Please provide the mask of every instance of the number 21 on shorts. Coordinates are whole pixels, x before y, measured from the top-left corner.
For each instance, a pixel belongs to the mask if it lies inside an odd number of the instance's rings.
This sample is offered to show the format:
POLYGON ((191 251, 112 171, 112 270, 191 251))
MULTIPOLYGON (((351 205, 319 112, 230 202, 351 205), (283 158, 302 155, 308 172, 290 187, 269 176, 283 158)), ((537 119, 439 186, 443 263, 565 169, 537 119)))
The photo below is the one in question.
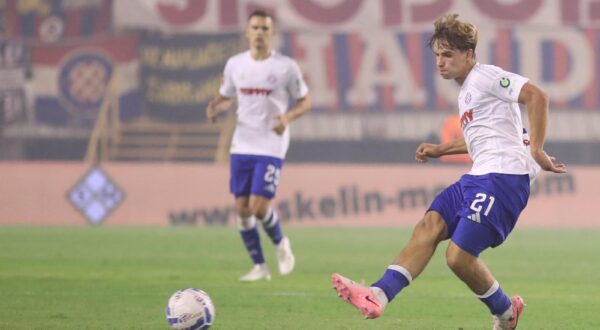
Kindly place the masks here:
POLYGON ((483 208, 483 204, 488 200, 486 210, 485 208, 484 216, 488 216, 493 206, 495 201, 495 197, 491 196, 486 195, 488 194, 482 193, 476 193, 475 198, 471 204, 470 209, 478 213, 480 213, 483 208))

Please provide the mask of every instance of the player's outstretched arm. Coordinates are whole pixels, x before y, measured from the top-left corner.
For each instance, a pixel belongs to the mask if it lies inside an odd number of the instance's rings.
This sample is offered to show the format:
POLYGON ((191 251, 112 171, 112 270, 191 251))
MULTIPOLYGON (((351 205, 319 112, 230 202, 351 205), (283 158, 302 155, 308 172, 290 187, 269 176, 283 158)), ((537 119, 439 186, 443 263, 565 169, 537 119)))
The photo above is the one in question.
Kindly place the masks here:
POLYGON ((298 99, 295 105, 289 110, 285 113, 277 116, 277 123, 273 130, 279 135, 283 134, 288 124, 293 121, 302 116, 306 113, 310 111, 312 106, 311 100, 309 95, 306 95, 305 97, 298 99))
POLYGON ((428 158, 438 158, 445 155, 459 154, 463 154, 468 153, 466 143, 463 137, 462 137, 446 143, 442 144, 436 144, 424 143, 420 144, 415 153, 415 158, 417 162, 424 163, 428 161, 428 158))
POLYGON ((219 94, 213 98, 209 103, 206 109, 206 115, 209 122, 214 123, 216 122, 217 116, 221 113, 226 111, 230 108, 233 103, 233 99, 231 98, 225 97, 219 94))
POLYGON ((532 156, 536 162, 540 165, 543 170, 558 173, 566 173, 566 165, 562 163, 557 163, 554 157, 549 156, 543 149, 547 126, 549 102, 548 96, 538 87, 528 82, 522 88, 519 95, 518 101, 527 107, 528 116, 530 128, 530 148, 532 156))

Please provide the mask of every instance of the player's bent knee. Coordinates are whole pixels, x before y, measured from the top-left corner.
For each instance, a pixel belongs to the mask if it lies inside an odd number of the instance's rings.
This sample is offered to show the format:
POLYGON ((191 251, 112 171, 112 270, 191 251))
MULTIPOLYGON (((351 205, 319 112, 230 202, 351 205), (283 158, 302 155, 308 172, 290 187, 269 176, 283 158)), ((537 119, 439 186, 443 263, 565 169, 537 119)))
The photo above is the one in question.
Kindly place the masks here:
POLYGON ((464 268, 464 262, 457 255, 453 254, 447 254, 446 257, 447 266, 456 273, 456 272, 460 272, 461 269, 464 268))
POLYGON ((237 219, 237 224, 238 230, 247 230, 252 228, 256 226, 256 222, 255 217, 251 216, 247 217, 242 217, 238 216, 237 219))
POLYGON ((243 218, 247 218, 252 216, 252 214, 251 209, 247 206, 236 205, 235 210, 237 216, 243 218))
POLYGON ((456 273, 460 273, 466 269, 469 269, 471 264, 477 261, 477 257, 473 256, 467 252, 463 250, 458 246, 451 242, 448 247, 446 254, 446 259, 448 267, 456 273))
POLYGON ((261 210, 253 212, 252 213, 256 219, 262 219, 266 218, 267 214, 267 211, 259 211, 261 210))
POLYGON ((263 219, 266 217, 270 207, 270 200, 264 197, 256 196, 252 196, 251 200, 250 201, 249 210, 250 214, 254 216, 258 219, 263 219))

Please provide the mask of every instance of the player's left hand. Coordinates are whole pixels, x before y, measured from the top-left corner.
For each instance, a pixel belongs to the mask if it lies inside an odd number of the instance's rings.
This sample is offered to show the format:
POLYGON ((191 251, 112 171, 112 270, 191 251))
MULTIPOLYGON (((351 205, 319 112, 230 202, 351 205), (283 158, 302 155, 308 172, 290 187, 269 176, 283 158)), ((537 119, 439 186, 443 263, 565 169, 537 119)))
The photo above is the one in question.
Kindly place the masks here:
POLYGON ((278 135, 282 135, 285 131, 286 128, 288 124, 288 121, 285 115, 277 115, 276 118, 277 123, 273 129, 278 135))
POLYGON ((534 159, 540 166, 543 170, 552 172, 557 173, 566 173, 567 171, 565 163, 560 163, 556 162, 556 158, 548 155, 543 149, 538 151, 532 151, 532 155, 534 159))

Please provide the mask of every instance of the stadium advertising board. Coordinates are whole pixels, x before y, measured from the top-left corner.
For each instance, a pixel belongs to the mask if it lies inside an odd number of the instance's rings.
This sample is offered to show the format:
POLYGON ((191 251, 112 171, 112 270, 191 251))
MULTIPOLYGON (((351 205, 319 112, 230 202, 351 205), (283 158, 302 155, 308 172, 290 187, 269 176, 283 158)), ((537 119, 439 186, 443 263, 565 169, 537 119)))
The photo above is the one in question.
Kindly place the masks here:
MULTIPOLYGON (((0 208, 0 225, 84 225, 89 224, 115 226, 232 226, 234 222, 233 200, 228 191, 229 170, 226 166, 175 164, 166 165, 107 163, 98 168, 82 163, 17 163, 3 162, 0 166, 3 175, 0 187, 0 203, 7 207, 0 208)), ((411 226, 420 219, 429 203, 438 192, 468 170, 468 166, 439 166, 399 165, 395 166, 363 165, 328 166, 324 165, 288 165, 282 176, 282 185, 273 204, 284 222, 298 226, 411 226)), ((592 167, 570 167, 568 175, 542 174, 532 189, 532 196, 518 226, 526 227, 599 227, 600 223, 588 215, 593 214, 596 200, 600 193, 600 169, 592 167)))

